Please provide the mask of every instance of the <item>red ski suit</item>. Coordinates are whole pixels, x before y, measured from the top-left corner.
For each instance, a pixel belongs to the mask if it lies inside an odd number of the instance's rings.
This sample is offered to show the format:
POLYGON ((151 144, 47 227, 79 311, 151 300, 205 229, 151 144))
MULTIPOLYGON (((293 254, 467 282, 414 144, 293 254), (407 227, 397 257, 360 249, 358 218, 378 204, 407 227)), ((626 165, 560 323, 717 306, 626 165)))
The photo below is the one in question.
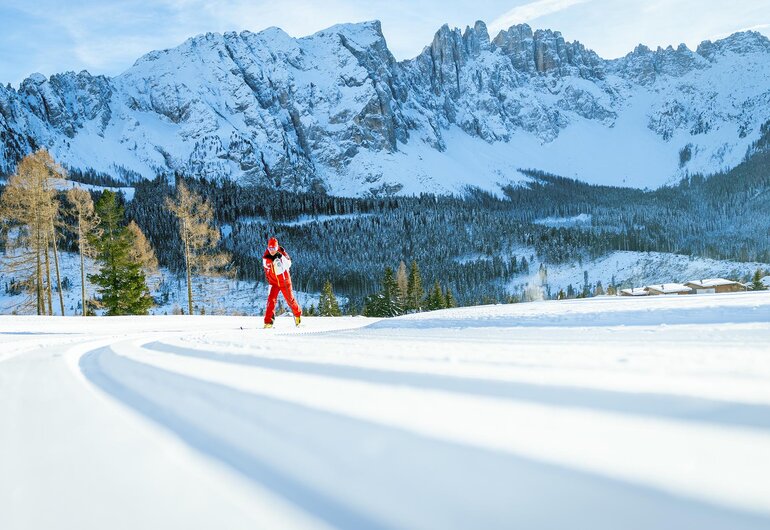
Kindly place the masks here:
POLYGON ((270 286, 264 320, 265 324, 272 324, 274 319, 275 307, 279 292, 282 293, 286 302, 291 309, 295 317, 301 316, 301 310, 293 294, 290 274, 289 269, 291 265, 291 260, 287 252, 280 246, 278 250, 273 256, 267 249, 263 256, 263 263, 266 279, 270 286))

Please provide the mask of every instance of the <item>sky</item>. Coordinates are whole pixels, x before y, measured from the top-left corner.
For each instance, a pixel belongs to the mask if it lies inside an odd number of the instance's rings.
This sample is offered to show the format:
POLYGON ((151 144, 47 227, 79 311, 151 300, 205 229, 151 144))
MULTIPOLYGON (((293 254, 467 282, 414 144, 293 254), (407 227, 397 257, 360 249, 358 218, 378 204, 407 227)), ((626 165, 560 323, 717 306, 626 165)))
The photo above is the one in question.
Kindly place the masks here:
POLYGON ((87 70, 93 74, 116 75, 126 70, 142 55, 153 50, 174 47, 188 38, 205 32, 258 31, 275 25, 295 37, 308 35, 337 23, 380 19, 390 49, 398 60, 415 57, 432 39, 433 35, 442 24, 463 28, 479 19, 486 22, 492 35, 514 24, 529 23, 534 29, 545 28, 561 31, 567 41, 578 40, 607 59, 623 56, 641 43, 653 48, 684 43, 693 49, 702 41, 723 38, 737 31, 752 29, 770 36, 770 0, 495 0, 476 2, 445 0, 323 0, 41 0, 0 0, 0 82, 16 86, 31 73, 38 72, 48 75, 60 72, 87 70))

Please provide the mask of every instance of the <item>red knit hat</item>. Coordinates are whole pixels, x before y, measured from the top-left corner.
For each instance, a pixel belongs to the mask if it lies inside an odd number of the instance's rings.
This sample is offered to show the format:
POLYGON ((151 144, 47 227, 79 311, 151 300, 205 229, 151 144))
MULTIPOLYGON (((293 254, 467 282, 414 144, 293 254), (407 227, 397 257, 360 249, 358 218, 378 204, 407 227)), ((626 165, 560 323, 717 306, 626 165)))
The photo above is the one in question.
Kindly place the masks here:
POLYGON ((278 241, 275 237, 271 237, 268 241, 268 242, 267 246, 269 250, 270 248, 277 249, 279 246, 278 241))

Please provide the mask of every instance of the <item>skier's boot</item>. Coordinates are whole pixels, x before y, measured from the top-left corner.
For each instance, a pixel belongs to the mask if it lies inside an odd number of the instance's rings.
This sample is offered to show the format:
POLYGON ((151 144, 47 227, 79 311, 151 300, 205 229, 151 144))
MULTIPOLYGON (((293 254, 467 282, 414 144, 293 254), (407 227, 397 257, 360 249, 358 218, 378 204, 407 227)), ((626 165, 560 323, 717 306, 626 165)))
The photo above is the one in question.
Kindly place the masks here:
POLYGON ((264 326, 265 329, 273 328, 273 323, 265 323, 264 326))
POLYGON ((300 326, 301 320, 301 315, 299 316, 295 316, 294 318, 295 324, 297 327, 300 326))

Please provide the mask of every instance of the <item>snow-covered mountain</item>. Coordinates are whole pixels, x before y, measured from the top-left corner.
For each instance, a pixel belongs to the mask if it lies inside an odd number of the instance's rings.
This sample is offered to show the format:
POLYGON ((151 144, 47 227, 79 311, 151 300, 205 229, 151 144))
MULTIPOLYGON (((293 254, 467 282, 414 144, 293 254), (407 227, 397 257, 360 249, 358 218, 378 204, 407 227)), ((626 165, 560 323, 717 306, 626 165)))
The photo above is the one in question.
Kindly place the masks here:
POLYGON ((19 157, 40 146, 48 147, 66 166, 109 173, 127 180, 173 173, 267 184, 293 189, 323 188, 335 194, 352 195, 380 191, 453 191, 469 184, 489 189, 523 178, 517 168, 534 168, 595 183, 653 188, 691 173, 710 173, 739 164, 770 114, 770 40, 756 32, 742 32, 716 42, 705 41, 694 52, 683 46, 653 51, 641 45, 623 59, 605 60, 578 42, 566 42, 560 33, 518 24, 491 39, 482 21, 462 31, 443 26, 418 58, 397 62, 389 50, 378 21, 337 26, 297 40, 276 27, 256 33, 211 33, 194 37, 174 49, 151 52, 118 77, 93 76, 87 72, 29 76, 17 89, 0 86, 0 173, 10 173, 19 157))

